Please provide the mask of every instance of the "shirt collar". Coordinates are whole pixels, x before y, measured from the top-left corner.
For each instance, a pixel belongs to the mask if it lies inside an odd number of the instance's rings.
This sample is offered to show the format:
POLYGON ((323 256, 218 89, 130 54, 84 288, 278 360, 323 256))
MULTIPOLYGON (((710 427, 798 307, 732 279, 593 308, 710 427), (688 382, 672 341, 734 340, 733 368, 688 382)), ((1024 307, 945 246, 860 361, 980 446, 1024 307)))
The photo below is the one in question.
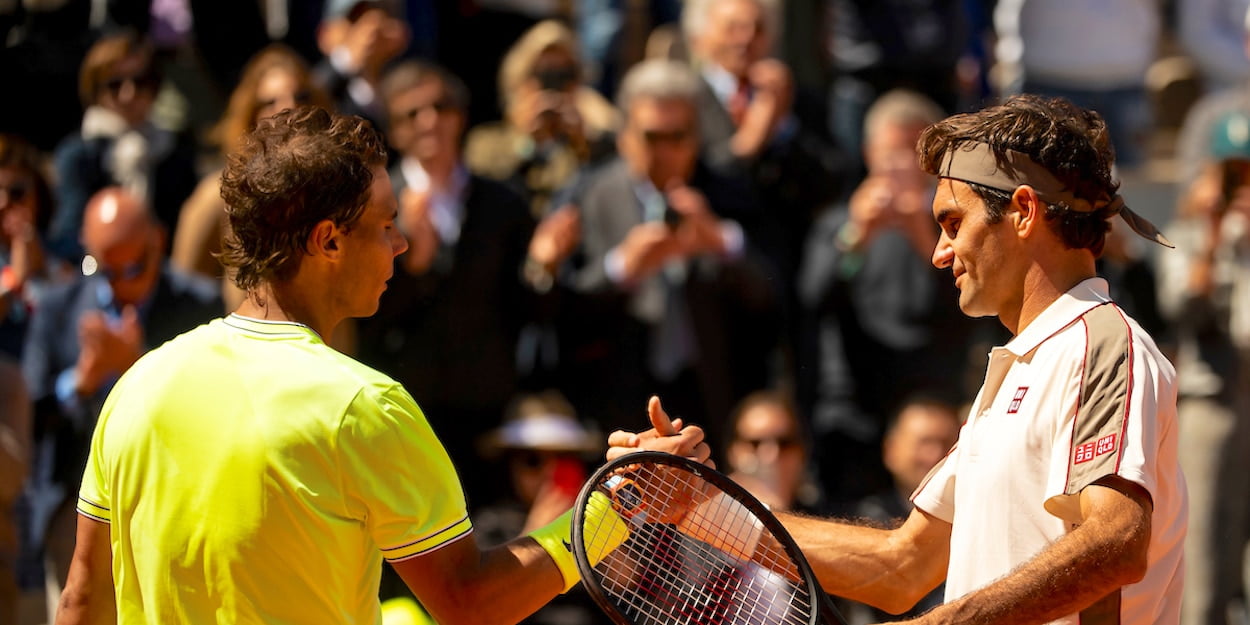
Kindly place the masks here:
POLYGON ((266 320, 240 315, 236 313, 231 313, 222 320, 224 324, 233 328, 251 333, 274 337, 311 337, 320 340, 319 335, 310 327, 304 324, 292 321, 276 320, 266 320))
POLYGON ((739 78, 718 65, 709 62, 701 65, 701 74, 720 103, 726 106, 739 88, 739 78))
POLYGON ((1028 354, 1046 340, 1078 319, 1087 312, 1098 306, 1112 301, 1109 295, 1108 284, 1104 278, 1093 277, 1081 282, 1055 300, 1010 341, 1003 347, 1018 357, 1028 354))
POLYGON ((662 220, 666 204, 666 200, 664 196, 649 179, 632 179, 632 188, 642 208, 644 221, 657 221, 662 220))

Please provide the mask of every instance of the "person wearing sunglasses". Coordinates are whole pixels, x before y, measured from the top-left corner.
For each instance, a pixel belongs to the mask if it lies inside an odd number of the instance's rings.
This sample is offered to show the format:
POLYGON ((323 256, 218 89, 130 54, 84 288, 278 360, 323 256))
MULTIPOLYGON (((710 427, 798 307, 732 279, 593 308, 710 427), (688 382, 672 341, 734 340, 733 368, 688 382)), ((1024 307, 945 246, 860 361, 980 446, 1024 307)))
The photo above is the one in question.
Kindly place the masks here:
POLYGON ((698 77, 685 63, 649 59, 634 66, 625 76, 617 101, 626 121, 617 137, 618 155, 590 176, 575 203, 582 219, 581 246, 561 278, 577 296, 563 299, 562 305, 585 313, 561 315, 563 389, 584 412, 595 417, 606 431, 628 426, 635 416, 630 403, 658 389, 686 420, 706 424, 711 436, 723 438, 724 418, 739 398, 765 385, 767 343, 775 326, 776 294, 751 250, 739 219, 748 219, 758 209, 744 181, 715 175, 699 159, 698 77))
POLYGON ((16 135, 0 134, 0 622, 18 622, 18 556, 20 552, 15 504, 21 495, 29 468, 31 448, 31 405, 18 363, 30 316, 38 301, 38 296, 47 285, 47 263, 42 242, 42 229, 50 212, 49 189, 40 172, 40 158, 34 147, 16 135))
POLYGON ((793 401, 783 392, 767 390, 753 393, 742 400, 731 415, 728 428, 731 434, 726 447, 727 469, 730 477, 741 484, 752 494, 775 510, 811 512, 821 509, 820 493, 807 475, 810 446, 807 433, 797 414, 793 401))
POLYGON ((42 157, 35 148, 20 137, 8 134, 0 134, 0 354, 19 359, 29 317, 50 274, 49 265, 55 266, 55 261, 47 258, 43 239, 52 210, 50 189, 41 172, 42 157))
POLYGON ((584 83, 584 70, 577 40, 568 26, 556 20, 545 20, 532 27, 515 42, 501 61, 498 74, 498 86, 505 119, 479 125, 468 133, 465 150, 467 166, 476 173, 509 184, 525 198, 536 218, 541 218, 560 206, 552 204, 583 167, 598 164, 612 155, 614 134, 620 124, 620 116, 608 100, 584 83))
POLYGON ((35 408, 35 422, 43 425, 35 440, 36 453, 29 486, 32 538, 44 554, 49 602, 52 607, 66 580, 74 539, 73 497, 86 459, 91 433, 106 396, 115 381, 144 353, 182 332, 222 314, 224 309, 216 282, 175 271, 164 262, 165 231, 142 200, 122 188, 108 187, 94 194, 86 207, 81 230, 85 255, 81 264, 82 275, 68 283, 48 287, 32 317, 22 357, 22 368, 35 408))
POLYGON ((179 209, 196 184, 195 151, 190 142, 153 122, 152 113, 162 81, 151 42, 134 32, 126 30, 102 36, 88 51, 82 63, 79 78, 79 94, 84 110, 81 129, 63 139, 56 149, 53 162, 57 181, 57 206, 49 232, 49 245, 53 253, 75 264, 83 255, 79 229, 87 202, 94 193, 108 186, 123 186, 148 202, 161 224, 170 232, 175 228, 179 209))

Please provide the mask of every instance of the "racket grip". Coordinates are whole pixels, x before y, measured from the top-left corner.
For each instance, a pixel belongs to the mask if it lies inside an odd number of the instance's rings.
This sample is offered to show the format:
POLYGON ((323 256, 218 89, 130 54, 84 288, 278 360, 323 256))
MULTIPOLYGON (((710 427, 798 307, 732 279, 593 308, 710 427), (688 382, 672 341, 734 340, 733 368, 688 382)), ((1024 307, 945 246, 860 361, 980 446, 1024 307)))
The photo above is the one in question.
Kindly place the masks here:
MULTIPOLYGON (((586 547, 586 555, 592 566, 629 538, 629 531, 625 523, 612 507, 607 497, 600 492, 591 493, 585 509, 584 524, 588 535, 596 537, 586 547)), ((573 511, 570 509, 550 523, 529 533, 529 537, 536 541, 550 556, 560 571, 564 584, 562 592, 566 592, 581 580, 572 547, 571 526, 573 511)))

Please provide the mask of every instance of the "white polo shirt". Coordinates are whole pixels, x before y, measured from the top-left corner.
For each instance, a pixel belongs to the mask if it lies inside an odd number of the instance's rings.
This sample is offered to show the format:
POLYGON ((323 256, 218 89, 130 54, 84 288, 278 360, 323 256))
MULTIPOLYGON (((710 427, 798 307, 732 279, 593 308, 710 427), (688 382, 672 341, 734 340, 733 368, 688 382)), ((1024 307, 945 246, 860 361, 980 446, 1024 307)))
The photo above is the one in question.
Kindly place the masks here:
POLYGON ((990 584, 1025 563, 1078 524, 1080 491, 1101 477, 1114 474, 1140 485, 1150 493, 1154 506, 1146 577, 1139 583, 1124 587, 1080 614, 1072 614, 1054 623, 1090 623, 1173 624, 1178 621, 1183 577, 1183 541, 1187 520, 1187 493, 1177 459, 1176 372, 1142 328, 1110 300, 1104 279, 1086 279, 1050 305, 1007 345, 992 349, 986 377, 956 446, 913 495, 915 506, 953 525, 946 590, 947 602, 990 584))

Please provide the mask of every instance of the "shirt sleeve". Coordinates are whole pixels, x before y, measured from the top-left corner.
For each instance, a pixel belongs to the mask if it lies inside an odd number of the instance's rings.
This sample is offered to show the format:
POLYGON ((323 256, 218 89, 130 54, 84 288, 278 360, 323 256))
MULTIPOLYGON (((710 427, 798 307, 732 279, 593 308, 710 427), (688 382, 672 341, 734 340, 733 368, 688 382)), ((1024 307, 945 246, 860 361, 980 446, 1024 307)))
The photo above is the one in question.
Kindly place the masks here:
POLYGON ((959 447, 957 442, 944 458, 933 467, 911 497, 912 504, 917 508, 948 523, 953 523, 955 510, 955 469, 958 464, 959 447))
POLYGON ((1161 425, 1174 420, 1176 395, 1173 369, 1151 345, 1140 339, 1141 330, 1129 322, 1115 306, 1100 306, 1083 318, 1089 338, 1082 366, 1078 401, 1071 417, 1058 431, 1054 442, 1047 486, 1046 511, 1065 521, 1076 524, 1081 518, 1079 495, 1084 488, 1109 475, 1116 475, 1140 485, 1153 497, 1159 486, 1156 473, 1161 437, 1161 425))
POLYGON ((462 537, 472 531, 463 490, 449 457, 412 397, 400 387, 393 387, 378 395, 360 394, 352 404, 341 427, 338 444, 346 500, 353 514, 360 515, 386 560, 394 562, 427 553, 462 537))
POLYGON ((112 507, 104 445, 104 430, 111 414, 117 393, 112 393, 105 403, 93 433, 87 462, 79 492, 76 507, 79 514, 107 524, 112 522, 111 505, 112 507))

